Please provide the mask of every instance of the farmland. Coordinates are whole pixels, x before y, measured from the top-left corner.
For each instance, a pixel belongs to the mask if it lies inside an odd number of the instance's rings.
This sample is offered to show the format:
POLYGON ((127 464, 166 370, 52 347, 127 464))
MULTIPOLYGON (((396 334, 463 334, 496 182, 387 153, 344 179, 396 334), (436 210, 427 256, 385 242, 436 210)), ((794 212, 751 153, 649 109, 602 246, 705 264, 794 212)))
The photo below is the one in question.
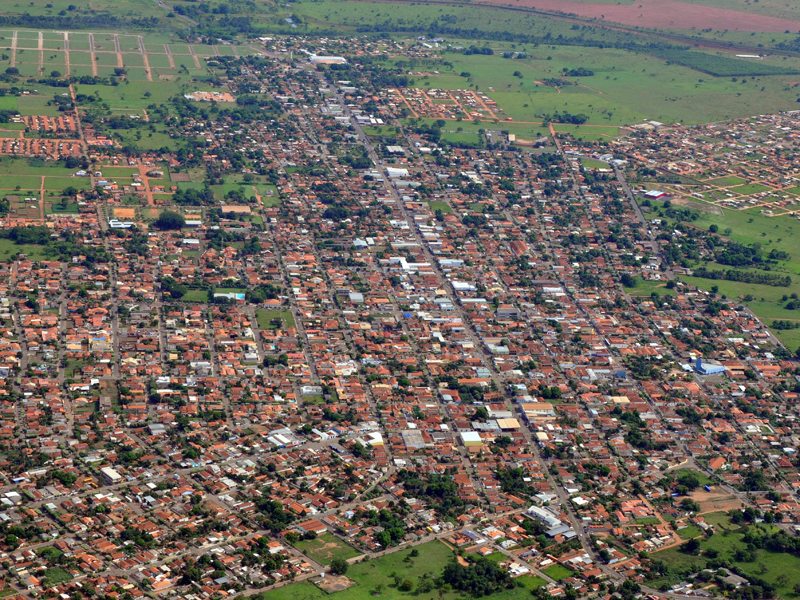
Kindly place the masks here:
MULTIPOLYGON (((649 119, 665 122, 694 123, 754 114, 771 105, 775 111, 796 105, 797 93, 786 86, 781 77, 758 77, 744 83, 727 78, 707 77, 694 70, 644 54, 614 49, 593 50, 566 46, 549 47, 545 50, 499 42, 491 44, 495 55, 465 55, 452 52, 443 54, 447 64, 436 65, 438 73, 412 78, 413 86, 426 90, 479 90, 495 101, 513 121, 502 128, 528 139, 540 131, 541 115, 564 111, 586 115, 588 121, 580 128, 581 134, 616 137, 616 127, 649 119), (566 85, 556 88, 541 83, 577 66, 594 72, 592 77, 566 78, 566 85), (505 51, 532 52, 527 58, 509 59, 502 56, 505 51), (588 125, 603 127, 594 133, 588 125), (468 72, 469 77, 458 76, 468 72)), ((575 131, 575 125, 557 124, 556 129, 575 131)), ((465 124, 458 123, 467 132, 465 124)))

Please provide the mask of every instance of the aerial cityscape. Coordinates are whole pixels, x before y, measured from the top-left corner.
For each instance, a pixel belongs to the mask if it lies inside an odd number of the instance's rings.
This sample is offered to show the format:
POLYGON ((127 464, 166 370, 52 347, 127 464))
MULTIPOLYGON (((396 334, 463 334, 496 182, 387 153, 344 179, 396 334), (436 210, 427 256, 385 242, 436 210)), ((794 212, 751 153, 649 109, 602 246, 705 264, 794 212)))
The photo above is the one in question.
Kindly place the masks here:
POLYGON ((9 600, 324 600, 419 600, 800 598, 800 6, 796 0, 304 0, 278 4, 269 0, 6 0, 0 4, 0 597, 9 600))

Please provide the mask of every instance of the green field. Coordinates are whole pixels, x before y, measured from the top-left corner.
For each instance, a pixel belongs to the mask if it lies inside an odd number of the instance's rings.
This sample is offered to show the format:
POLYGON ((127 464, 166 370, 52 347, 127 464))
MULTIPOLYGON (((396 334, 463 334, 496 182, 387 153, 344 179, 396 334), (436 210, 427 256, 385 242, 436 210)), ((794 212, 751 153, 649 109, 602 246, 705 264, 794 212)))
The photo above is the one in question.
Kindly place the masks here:
POLYGON ((450 214, 453 212, 452 209, 448 203, 443 201, 431 201, 428 203, 431 211, 435 212, 438 210, 445 214, 450 214))
POLYGON ((716 178, 714 179, 704 180, 704 183, 715 186, 720 187, 731 187, 737 185, 741 185, 746 183, 746 179, 736 176, 727 176, 725 177, 716 178))
MULTIPOLYGON (((733 561, 745 574, 759 577, 775 585, 778 589, 777 597, 782 598, 795 597, 793 586, 800 581, 800 557, 789 554, 771 552, 763 549, 757 551, 756 558, 753 562, 733 561), (782 574, 787 576, 784 584, 780 579, 782 574)), ((701 550, 712 549, 719 553, 719 557, 731 561, 734 550, 745 548, 743 530, 731 524, 724 513, 715 513, 706 516, 707 520, 714 523, 717 531, 712 537, 702 537, 700 544, 701 550)), ((648 585, 658 588, 663 585, 681 581, 685 575, 705 567, 707 559, 703 557, 682 553, 678 547, 655 552, 650 556, 655 560, 663 561, 671 570, 669 575, 652 582, 648 585)), ((777 531, 777 527, 766 525, 759 525, 750 527, 761 535, 777 531)))
POLYGON ((662 281, 644 281, 640 278, 637 278, 637 283, 635 288, 626 288, 625 292, 632 296, 650 296, 653 292, 661 296, 666 295, 676 295, 677 293, 675 289, 670 289, 666 287, 666 282, 662 281))
POLYGON ((65 570, 59 567, 46 569, 42 583, 43 587, 50 587, 71 580, 72 576, 65 570))
POLYGON ((556 581, 560 581, 569 577, 575 573, 573 571, 559 564, 555 564, 541 571, 556 581))
POLYGON ((312 540, 303 540, 296 543, 295 547, 306 555, 322 565, 330 565, 333 560, 337 558, 349 559, 360 555, 361 553, 331 534, 327 532, 312 540))
POLYGON ((601 161, 596 160, 587 158, 581 158, 580 160, 582 168, 589 169, 610 169, 609 165, 601 161))
POLYGON ((189 302, 206 303, 208 300, 208 292, 204 290, 189 290, 181 299, 182 301, 189 302))
POLYGON ((750 195, 772 190, 772 188, 759 184, 747 184, 728 188, 728 191, 743 195, 750 195))
MULTIPOLYGON (((453 552, 438 540, 414 547, 420 554, 416 557, 409 557, 411 550, 407 549, 398 551, 379 558, 353 565, 348 569, 347 576, 355 582, 354 586, 345 591, 329 595, 307 582, 298 583, 260 594, 254 598, 258 600, 321 600, 330 597, 346 600, 370 600, 376 596, 388 600, 410 599, 431 600, 459 600, 467 597, 462 592, 444 591, 441 595, 437 589, 423 594, 415 590, 421 576, 425 573, 436 577, 453 558, 453 552), (411 581, 415 589, 410 592, 400 592, 394 584, 394 574, 411 581)), ((483 597, 492 600, 520 600, 531 597, 531 590, 546 583, 541 578, 530 576, 517 578, 518 588, 483 597)))
POLYGON ((295 325, 294 317, 290 311, 268 310, 257 310, 256 315, 258 327, 262 330, 277 329, 276 325, 272 324, 272 320, 277 319, 281 319, 285 327, 294 327, 295 325))
POLYGON ((28 258, 32 260, 44 260, 48 258, 43 252, 44 248, 43 246, 33 245, 17 245, 12 240, 0 238, 0 261, 6 261, 18 253, 27 254, 28 258))

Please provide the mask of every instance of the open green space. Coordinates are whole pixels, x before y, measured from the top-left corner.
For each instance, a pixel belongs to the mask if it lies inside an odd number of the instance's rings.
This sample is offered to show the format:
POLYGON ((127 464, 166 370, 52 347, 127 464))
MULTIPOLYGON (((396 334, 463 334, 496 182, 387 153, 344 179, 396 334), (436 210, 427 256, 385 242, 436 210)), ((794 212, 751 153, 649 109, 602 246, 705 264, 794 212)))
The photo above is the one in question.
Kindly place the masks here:
POLYGON ((260 330, 274 329, 278 329, 277 321, 279 318, 282 322, 282 327, 294 327, 295 325, 294 317, 290 311, 270 310, 257 310, 256 313, 257 323, 260 330))
POLYGON ((632 296, 650 296, 655 293, 661 296, 666 295, 676 295, 677 292, 673 289, 668 288, 665 281, 644 281, 640 278, 637 278, 637 282, 635 287, 625 289, 626 293, 632 296))
MULTIPOLYGON (((298 583, 260 594, 254 598, 258 600, 319 600, 330 597, 346 600, 370 600, 377 597, 388 600, 409 599, 432 600, 458 600, 469 596, 461 592, 433 590, 429 592, 421 592, 417 590, 417 585, 423 574, 438 576, 453 558, 453 551, 438 540, 415 546, 418 556, 411 556, 413 550, 405 549, 371 560, 350 566, 346 576, 356 583, 349 589, 329 595, 307 582, 298 583), (407 592, 400 591, 394 584, 394 575, 398 575, 402 579, 411 581, 413 590, 407 592)), ((531 590, 544 585, 545 581, 537 577, 528 576, 519 578, 517 587, 484 597, 493 600, 517 600, 531 597, 531 590)))
POLYGON ((750 195, 772 190, 772 188, 759 184, 746 184, 742 185, 728 188, 728 191, 743 195, 750 195))
POLYGON ((697 481, 699 486, 703 486, 707 485, 711 486, 715 485, 715 481, 713 480, 707 475, 701 471, 693 469, 679 469, 670 473, 670 476, 679 481, 682 477, 693 476, 697 481))
POLYGON ((731 187, 737 185, 741 185, 746 183, 746 180, 744 178, 736 176, 728 176, 712 179, 704 180, 704 183, 715 186, 720 187, 731 187))
POLYGON ((603 162, 594 159, 586 158, 581 158, 580 161, 583 168, 588 169, 610 169, 611 167, 607 164, 603 162))
POLYGON ((308 556, 317 562, 323 565, 330 565, 333 560, 337 558, 349 559, 361 555, 354 548, 340 540, 332 534, 327 532, 311 540, 302 540, 296 543, 295 547, 308 556))
POLYGON ((744 539, 747 529, 757 536, 770 535, 779 529, 775 526, 763 524, 739 527, 731 523, 725 513, 715 513, 706 517, 710 523, 713 515, 716 532, 712 536, 699 538, 700 544, 699 555, 682 552, 678 546, 652 553, 651 557, 666 564, 669 568, 669 574, 650 583, 652 587, 658 588, 681 581, 685 576, 706 567, 709 558, 704 555, 705 551, 710 550, 717 553, 718 558, 724 559, 736 565, 744 574, 760 578, 776 586, 778 599, 794 597, 793 586, 800 582, 800 557, 786 553, 778 553, 756 548, 752 561, 735 560, 734 553, 738 550, 748 549, 744 539))
POLYGON ((187 302, 193 302, 204 303, 208 301, 208 292, 205 290, 191 290, 182 296, 181 300, 187 302))
POLYGON ((443 201, 429 201, 429 207, 432 212, 440 211, 445 214, 449 214, 453 212, 452 209, 448 203, 443 201))
POLYGON ((37 245, 17 245, 12 240, 0 238, 0 261, 7 261, 12 257, 19 253, 26 254, 30 260, 44 260, 48 257, 44 253, 44 247, 37 245))
POLYGON ((573 571, 559 564, 557 564, 546 568, 541 571, 556 581, 560 581, 569 577, 575 573, 573 571))
POLYGON ((686 540, 694 538, 703 535, 703 531, 695 525, 688 525, 677 530, 677 534, 682 540, 686 540))

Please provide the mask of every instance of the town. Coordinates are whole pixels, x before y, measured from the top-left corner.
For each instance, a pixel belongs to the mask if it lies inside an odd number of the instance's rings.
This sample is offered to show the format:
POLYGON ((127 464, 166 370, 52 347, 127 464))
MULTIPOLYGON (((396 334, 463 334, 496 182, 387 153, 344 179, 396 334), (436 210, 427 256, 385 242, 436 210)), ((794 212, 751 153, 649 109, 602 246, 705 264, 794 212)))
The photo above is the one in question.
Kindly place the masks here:
POLYGON ((255 49, 205 58, 220 67, 216 89, 190 90, 126 116, 96 108, 118 87, 79 81, 54 98, 61 116, 7 114, 0 155, 3 186, 0 222, 0 503, 0 589, 5 598, 215 598, 260 594, 259 599, 389 594, 389 590, 450 599, 480 593, 502 597, 787 597, 800 591, 797 401, 800 387, 796 248, 792 235, 800 189, 798 112, 753 116, 705 125, 639 123, 608 139, 556 134, 551 118, 528 122, 540 135, 510 134, 509 118, 483 91, 411 88, 407 73, 381 57, 430 60, 437 49, 427 42, 367 38, 323 39, 264 38, 255 49), (165 128, 163 146, 138 152, 115 138, 117 130, 144 132, 156 121, 165 128))

